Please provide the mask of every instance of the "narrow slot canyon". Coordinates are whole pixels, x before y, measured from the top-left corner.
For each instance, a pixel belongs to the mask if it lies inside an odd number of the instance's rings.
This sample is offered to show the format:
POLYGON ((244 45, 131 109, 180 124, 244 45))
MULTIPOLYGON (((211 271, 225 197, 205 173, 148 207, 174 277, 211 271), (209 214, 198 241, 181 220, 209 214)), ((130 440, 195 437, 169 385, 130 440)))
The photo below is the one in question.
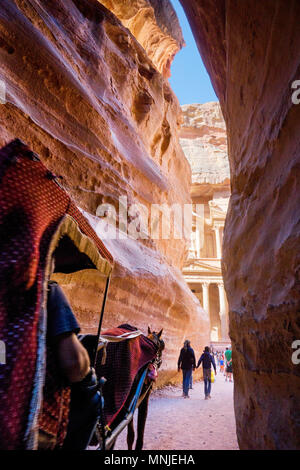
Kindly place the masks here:
MULTIPOLYGON (((0 5, 0 144, 1 152, 0 181, 0 345, 0 397, 0 449, 37 449, 37 429, 46 371, 46 326, 41 322, 46 304, 45 284, 51 279, 60 285, 84 335, 97 335, 100 326, 109 337, 120 324, 136 327, 146 338, 140 349, 145 353, 149 341, 162 338, 164 345, 149 405, 144 441, 144 450, 300 450, 300 80, 300 2, 293 0, 92 0, 3 0, 0 5), (173 69, 176 59, 187 48, 178 11, 179 3, 189 24, 215 98, 183 103, 172 88, 177 79, 173 69), (39 174, 30 170, 26 177, 32 200, 28 205, 32 219, 28 218, 19 191, 10 199, 9 189, 17 186, 6 162, 16 138, 26 145, 24 168, 28 165, 28 148, 46 169, 47 202, 40 194, 39 174), (210 401, 204 401, 202 365, 194 371, 190 400, 182 399, 182 372, 177 368, 179 352, 188 338, 198 360, 207 345, 215 355, 217 374, 210 401), (38 307, 29 335, 32 345, 32 368, 28 371, 28 397, 17 387, 12 404, 9 400, 10 388, 17 375, 17 356, 24 347, 22 340, 23 322, 15 324, 18 307, 35 296, 38 307), (47 236, 66 216, 79 223, 79 236, 69 221, 68 234, 80 251, 62 253, 66 266, 72 253, 74 269, 51 267, 50 257, 60 247, 44 253, 47 236), (233 383, 226 383, 219 360, 226 348, 232 349, 233 383), (47 186, 52 177, 66 196, 59 196, 47 186), (10 219, 5 211, 21 209, 16 221, 7 229, 10 219), (29 253, 16 254, 9 239, 17 239, 18 249, 29 253), (191 440, 181 433, 191 423, 191 440), (17 331, 20 350, 10 339, 17 331)), ((124 429, 114 449, 127 450, 126 433, 124 429)), ((195 59, 193 77, 201 90, 202 77, 195 59)), ((20 156, 13 155, 13 164, 23 162, 20 156)), ((132 359, 134 349, 123 353, 132 359)), ((106 343, 101 354, 106 358, 106 343)))

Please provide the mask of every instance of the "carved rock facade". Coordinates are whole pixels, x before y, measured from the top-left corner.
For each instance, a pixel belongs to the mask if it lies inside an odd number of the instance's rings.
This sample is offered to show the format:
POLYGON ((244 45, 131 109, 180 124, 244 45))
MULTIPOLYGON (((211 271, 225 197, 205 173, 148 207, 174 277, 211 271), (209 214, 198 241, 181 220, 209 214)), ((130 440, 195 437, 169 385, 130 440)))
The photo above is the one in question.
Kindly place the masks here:
POLYGON ((210 317, 211 348, 220 352, 230 345, 228 334, 228 308, 221 270, 222 244, 225 220, 230 196, 230 180, 226 128, 219 103, 215 102, 210 103, 186 105, 182 106, 183 114, 183 122, 180 133, 180 143, 191 166, 192 172, 192 182, 191 193, 194 213, 190 247, 188 259, 185 263, 183 273, 191 289, 199 299, 201 304, 210 317))

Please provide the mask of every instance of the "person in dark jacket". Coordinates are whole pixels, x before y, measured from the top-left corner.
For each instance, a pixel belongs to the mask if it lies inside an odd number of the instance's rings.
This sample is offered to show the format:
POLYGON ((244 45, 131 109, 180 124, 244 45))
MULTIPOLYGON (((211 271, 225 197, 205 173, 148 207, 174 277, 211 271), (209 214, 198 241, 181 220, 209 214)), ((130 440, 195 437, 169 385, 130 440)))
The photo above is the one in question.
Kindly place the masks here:
POLYGON ((190 341, 186 340, 184 343, 184 347, 181 349, 180 354, 178 360, 178 371, 182 370, 183 376, 183 398, 189 398, 190 379, 192 374, 192 371, 195 370, 196 362, 194 351, 190 345, 190 341))
POLYGON ((215 372, 215 376, 217 374, 216 370, 216 366, 214 358, 210 353, 209 347, 207 346, 206 346, 198 362, 197 367, 198 368, 201 364, 202 362, 203 368, 204 390, 206 400, 210 398, 211 398, 211 366, 212 364, 215 372))

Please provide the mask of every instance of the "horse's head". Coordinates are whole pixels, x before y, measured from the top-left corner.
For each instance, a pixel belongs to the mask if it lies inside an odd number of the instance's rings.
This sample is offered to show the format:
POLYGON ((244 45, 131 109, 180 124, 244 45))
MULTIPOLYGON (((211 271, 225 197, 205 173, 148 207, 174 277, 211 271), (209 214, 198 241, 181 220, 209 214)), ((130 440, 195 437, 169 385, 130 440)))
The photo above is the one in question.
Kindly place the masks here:
POLYGON ((154 332, 156 331, 151 331, 150 327, 148 325, 148 335, 147 337, 156 344, 157 348, 158 348, 157 353, 157 358, 158 368, 161 364, 161 360, 162 352, 165 346, 165 344, 161 337, 163 330, 162 328, 159 332, 159 333, 154 332))
POLYGON ((162 328, 159 332, 159 333, 154 332, 156 331, 151 331, 150 327, 148 325, 148 335, 147 337, 153 341, 158 347, 161 351, 164 349, 164 342, 161 338, 161 337, 163 330, 162 328))

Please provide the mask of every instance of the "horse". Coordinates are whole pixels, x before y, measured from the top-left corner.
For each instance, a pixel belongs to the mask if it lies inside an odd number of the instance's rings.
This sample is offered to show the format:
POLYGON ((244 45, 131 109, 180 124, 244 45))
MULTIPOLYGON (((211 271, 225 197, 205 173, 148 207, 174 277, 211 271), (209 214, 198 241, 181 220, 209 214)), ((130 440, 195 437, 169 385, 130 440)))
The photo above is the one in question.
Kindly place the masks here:
MULTIPOLYGON (((157 370, 160 366, 162 362, 162 352, 164 348, 164 342, 161 338, 163 330, 157 333, 148 327, 148 335, 146 336, 156 347, 156 352, 154 358, 152 355, 152 362, 148 363, 145 368, 141 370, 141 375, 137 375, 133 383, 131 391, 127 398, 126 404, 124 404, 124 414, 119 416, 114 425, 113 431, 107 426, 104 428, 108 430, 104 445, 103 438, 103 427, 100 420, 97 424, 94 435, 91 440, 89 447, 104 448, 108 450, 113 450, 117 438, 120 433, 126 426, 128 430, 127 435, 127 441, 128 449, 132 450, 135 435, 134 430, 133 420, 128 420, 128 414, 132 413, 134 409, 138 408, 138 420, 136 449, 141 450, 143 446, 143 442, 144 432, 147 415, 149 398, 155 381, 157 376, 157 370), (147 373, 140 392, 137 391, 141 383, 142 375, 147 373), (112 436, 116 429, 120 429, 116 432, 117 436, 112 436), (137 402, 133 407, 132 402, 137 399, 137 402)), ((95 335, 84 335, 81 339, 83 345, 90 351, 95 340, 95 335)), ((103 370, 98 369, 103 357, 98 357, 96 363, 96 373, 99 380, 102 375, 103 370)), ((111 371, 112 363, 106 360, 106 367, 111 371)), ((112 377, 106 376, 107 380, 107 385, 111 384, 112 377)), ((117 373, 113 380, 120 378, 122 374, 117 373)), ((130 325, 121 325, 121 327, 130 327, 130 325)), ((133 332, 137 329, 133 328, 133 332)), ((107 336, 107 332, 103 337, 107 336)), ((106 395, 108 393, 106 388, 106 395)))
MULTIPOLYGON (((153 386, 154 381, 152 376, 147 378, 143 386, 139 401, 137 405, 138 409, 137 430, 137 438, 136 443, 135 450, 142 450, 143 446, 144 437, 144 433, 148 410, 149 399, 153 386)), ((162 352, 165 346, 163 340, 161 340, 163 329, 161 329, 159 333, 150 330, 148 326, 148 333, 147 337, 155 343, 158 348, 157 355, 153 365, 155 367, 155 371, 159 368, 162 362, 162 352)), ((127 442, 128 450, 132 450, 133 445, 135 436, 134 425, 133 419, 128 425, 127 438, 127 442)))

